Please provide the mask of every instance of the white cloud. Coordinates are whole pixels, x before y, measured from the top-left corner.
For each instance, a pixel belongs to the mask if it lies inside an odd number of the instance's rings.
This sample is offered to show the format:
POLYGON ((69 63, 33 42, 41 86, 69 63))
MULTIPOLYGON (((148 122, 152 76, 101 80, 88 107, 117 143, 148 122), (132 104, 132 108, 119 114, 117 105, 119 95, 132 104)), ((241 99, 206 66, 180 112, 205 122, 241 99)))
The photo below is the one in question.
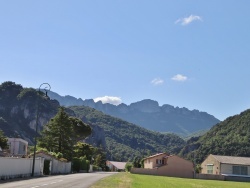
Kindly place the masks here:
POLYGON ((186 76, 179 74, 176 75, 171 78, 171 79, 175 81, 186 81, 188 78, 186 76))
POLYGON ((194 15, 190 15, 189 17, 181 18, 175 21, 175 24, 178 24, 179 23, 184 26, 189 24, 194 21, 202 21, 202 18, 200 16, 194 15))
POLYGON ((98 97, 93 100, 96 102, 101 101, 103 103, 109 103, 114 105, 118 105, 122 103, 122 101, 120 97, 106 96, 102 97, 98 97))
POLYGON ((150 82, 154 85, 162 85, 164 82, 165 81, 159 78, 156 78, 154 79, 150 82))

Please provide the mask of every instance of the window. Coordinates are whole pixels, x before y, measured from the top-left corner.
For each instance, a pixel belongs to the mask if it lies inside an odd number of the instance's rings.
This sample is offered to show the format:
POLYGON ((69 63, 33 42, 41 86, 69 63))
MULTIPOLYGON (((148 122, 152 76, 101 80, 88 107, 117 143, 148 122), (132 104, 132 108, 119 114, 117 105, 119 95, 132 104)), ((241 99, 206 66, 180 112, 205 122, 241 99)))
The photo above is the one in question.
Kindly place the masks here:
POLYGON ((233 174, 242 175, 248 175, 248 167, 246 166, 233 166, 233 174))
POLYGON ((209 164, 211 165, 207 165, 207 174, 213 174, 213 165, 209 164))
POLYGON ((162 164, 162 160, 160 159, 156 159, 156 164, 162 164))

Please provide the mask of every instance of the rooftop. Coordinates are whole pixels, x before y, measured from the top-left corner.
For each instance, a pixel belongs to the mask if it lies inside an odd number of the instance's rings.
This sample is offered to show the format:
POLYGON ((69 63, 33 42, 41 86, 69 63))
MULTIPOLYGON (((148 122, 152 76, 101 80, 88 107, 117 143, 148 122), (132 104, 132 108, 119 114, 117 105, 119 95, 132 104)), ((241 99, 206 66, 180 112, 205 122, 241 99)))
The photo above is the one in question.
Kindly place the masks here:
POLYGON ((243 157, 229 156, 213 155, 212 156, 221 163, 230 164, 245 165, 250 165, 250 157, 243 157))
POLYGON ((113 161, 109 161, 110 163, 118 169, 125 169, 126 162, 121 162, 113 161))
POLYGON ((144 158, 144 160, 147 159, 155 157, 162 155, 169 155, 166 153, 157 153, 159 154, 152 155, 148 157, 144 158))

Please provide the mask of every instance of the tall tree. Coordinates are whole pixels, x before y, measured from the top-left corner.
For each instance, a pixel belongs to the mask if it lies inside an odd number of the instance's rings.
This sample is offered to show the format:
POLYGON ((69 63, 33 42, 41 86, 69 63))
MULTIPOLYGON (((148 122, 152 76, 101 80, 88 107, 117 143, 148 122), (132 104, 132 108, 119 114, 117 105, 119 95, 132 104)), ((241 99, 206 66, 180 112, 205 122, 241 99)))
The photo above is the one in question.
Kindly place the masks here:
POLYGON ((6 136, 4 136, 4 134, 2 130, 0 130, 0 145, 1 149, 6 149, 8 146, 7 142, 8 140, 6 136))
POLYGON ((58 152, 62 153, 64 158, 71 160, 72 158, 73 149, 73 145, 75 144, 78 139, 83 138, 82 134, 83 135, 85 136, 91 133, 91 131, 90 127, 82 122, 78 119, 70 117, 68 115, 63 107, 60 107, 58 112, 55 117, 50 120, 41 133, 41 137, 39 140, 38 145, 41 147, 45 148, 49 151, 52 151, 58 153, 58 152), (88 133, 83 134, 83 132, 81 135, 81 131, 85 132, 84 131, 84 130, 88 133))

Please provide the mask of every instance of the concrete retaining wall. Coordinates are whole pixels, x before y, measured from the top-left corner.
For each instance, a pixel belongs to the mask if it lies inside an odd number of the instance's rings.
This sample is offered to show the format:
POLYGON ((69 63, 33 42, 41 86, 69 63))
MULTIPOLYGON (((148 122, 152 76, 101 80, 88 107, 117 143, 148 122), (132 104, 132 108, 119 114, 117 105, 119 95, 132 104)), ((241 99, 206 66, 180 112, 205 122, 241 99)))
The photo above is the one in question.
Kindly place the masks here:
MULTIPOLYGON (((23 158, 5 157, 0 157, 0 179, 8 179, 20 177, 27 177, 31 176, 32 171, 33 159, 31 158, 23 158)), ((44 159, 40 158, 36 158, 35 161, 34 176, 39 176, 43 175, 43 171, 44 159)))

